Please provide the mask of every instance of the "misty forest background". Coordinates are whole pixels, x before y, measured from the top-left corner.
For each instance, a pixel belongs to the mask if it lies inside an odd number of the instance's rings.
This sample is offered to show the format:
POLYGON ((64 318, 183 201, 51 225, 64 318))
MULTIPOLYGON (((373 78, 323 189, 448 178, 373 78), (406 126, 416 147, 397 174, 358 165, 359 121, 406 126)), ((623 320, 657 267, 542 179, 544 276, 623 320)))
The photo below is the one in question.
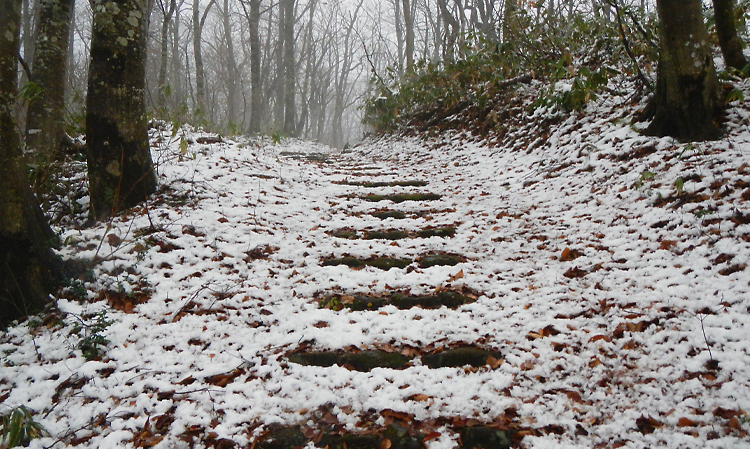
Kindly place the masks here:
MULTIPOLYGON (((622 49, 624 43, 633 62, 629 69, 639 71, 637 64, 650 65, 658 55, 655 7, 645 0, 344 0, 151 0, 147 40, 147 107, 153 117, 180 123, 189 123, 220 133, 257 133, 313 139, 338 148, 358 140, 372 127, 362 123, 366 113, 362 106, 379 98, 382 87, 395 85, 408 73, 421 72, 453 62, 470 60, 478 55, 504 59, 488 66, 500 78, 528 72, 540 77, 579 51, 629 57, 622 49)), ((60 5, 74 8, 69 33, 65 102, 67 133, 73 137, 84 132, 92 11, 89 2, 67 0, 60 5)), ((34 72, 36 42, 41 0, 23 0, 21 24, 21 54, 26 69, 19 80, 23 94, 16 122, 25 130, 26 109, 38 93, 27 75, 34 72)), ((740 1, 737 18, 744 17, 745 6, 740 1)))

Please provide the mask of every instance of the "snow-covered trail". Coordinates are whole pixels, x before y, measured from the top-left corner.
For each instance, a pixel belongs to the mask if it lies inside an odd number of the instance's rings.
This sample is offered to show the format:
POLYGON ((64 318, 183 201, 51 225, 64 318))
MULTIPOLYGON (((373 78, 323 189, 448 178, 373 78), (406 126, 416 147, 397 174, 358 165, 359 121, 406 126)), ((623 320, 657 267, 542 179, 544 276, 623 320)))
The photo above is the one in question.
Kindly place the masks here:
POLYGON ((724 141, 688 146, 640 136, 603 112, 562 122, 541 144, 514 150, 477 144, 454 135, 435 139, 381 139, 341 152, 294 140, 281 145, 249 140, 199 143, 204 135, 185 129, 182 135, 192 143, 182 152, 178 133, 154 147, 162 188, 151 203, 107 224, 64 233, 63 257, 98 261, 82 284, 89 293, 73 289, 42 322, 10 328, 1 342, 0 397, 6 406, 27 405, 52 436, 32 442, 32 447, 293 447, 316 443, 320 447, 501 447, 508 443, 525 447, 747 447, 750 403, 750 301, 747 266, 750 255, 750 172, 746 154, 750 137, 738 128, 724 141), (99 334, 109 340, 99 356, 87 361, 81 351, 99 334), (429 194, 433 197, 379 199, 371 195, 429 194), (406 266, 381 269, 386 257, 406 266), (103 311, 111 324, 94 327, 103 311))

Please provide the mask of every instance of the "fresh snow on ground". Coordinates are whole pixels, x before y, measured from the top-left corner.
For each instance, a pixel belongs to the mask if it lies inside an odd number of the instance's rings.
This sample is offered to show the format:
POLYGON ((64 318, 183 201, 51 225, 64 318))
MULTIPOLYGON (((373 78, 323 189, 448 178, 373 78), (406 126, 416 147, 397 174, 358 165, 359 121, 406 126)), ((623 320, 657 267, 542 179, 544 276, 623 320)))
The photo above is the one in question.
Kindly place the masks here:
POLYGON ((383 410, 407 414, 430 436, 427 449, 460 448, 452 422, 489 424, 511 416, 522 447, 736 448, 749 446, 750 374, 750 132, 750 109, 735 103, 729 111, 728 134, 720 141, 690 144, 641 136, 630 126, 627 99, 616 96, 590 106, 586 114, 563 114, 537 139, 531 126, 512 129, 502 145, 475 141, 464 134, 375 139, 343 152, 292 139, 276 145, 267 140, 238 138, 217 143, 198 143, 208 135, 185 127, 152 135, 161 189, 146 206, 86 229, 61 229, 62 257, 92 261, 85 302, 70 293, 58 301, 59 311, 9 328, 0 342, 0 396, 3 407, 26 405, 50 434, 30 447, 232 447, 249 447, 272 423, 316 427, 325 413, 350 432, 384 423, 383 410), (457 308, 359 311, 324 309, 317 300, 329 294, 384 294, 396 290, 419 294, 463 287, 478 293, 477 301, 457 308), (385 349, 415 356, 406 370, 379 368, 364 373, 338 366, 318 367, 293 364, 285 356, 296 349, 335 350, 385 349), (416 259, 427 253, 461 254, 466 261, 454 266, 355 269, 321 265, 326 258, 383 256, 416 259), (498 351, 504 356, 496 366, 429 369, 421 363, 421 354, 444 347, 470 344, 498 351), (418 230, 438 225, 457 225, 456 236, 384 240, 348 240, 328 234, 341 228, 418 230), (361 194, 406 192, 440 193, 438 201, 366 202, 361 194), (86 361, 79 342, 100 334, 110 341, 97 359, 86 361), (428 186, 367 188, 349 183, 424 179, 428 186), (381 220, 368 213, 383 208, 426 214, 381 220), (104 312, 111 324, 100 332, 92 327, 104 312))

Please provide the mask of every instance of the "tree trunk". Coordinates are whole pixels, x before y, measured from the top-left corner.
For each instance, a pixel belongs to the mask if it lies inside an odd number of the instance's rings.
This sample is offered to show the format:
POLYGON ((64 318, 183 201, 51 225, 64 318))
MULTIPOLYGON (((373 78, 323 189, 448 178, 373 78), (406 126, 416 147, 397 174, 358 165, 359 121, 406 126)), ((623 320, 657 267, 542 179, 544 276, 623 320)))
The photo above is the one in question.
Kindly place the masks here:
POLYGON ((239 117, 239 110, 238 101, 240 100, 239 83, 239 73, 236 62, 232 33, 229 6, 229 0, 224 0, 223 23, 224 36, 226 40, 226 49, 227 53, 226 57, 227 67, 227 107, 228 105, 227 117, 230 123, 230 127, 235 127, 241 124, 239 117))
POLYGON ((65 94, 69 40, 74 0, 42 0, 36 34, 35 57, 30 81, 36 84, 39 90, 38 97, 30 103, 27 114, 26 127, 26 146, 33 154, 42 156, 43 159, 49 159, 58 149, 65 135, 65 94))
POLYGON ((209 11, 214 3, 214 0, 210 0, 201 17, 200 10, 200 0, 194 0, 192 13, 193 27, 193 51, 195 63, 196 102, 194 112, 199 121, 202 121, 207 107, 207 102, 205 86, 205 73, 202 52, 202 31, 209 11))
POLYGON ((279 4, 278 11, 278 37, 275 58, 276 66, 274 84, 275 97, 274 108, 274 127, 279 131, 283 131, 284 120, 285 92, 284 54, 285 35, 284 30, 284 16, 285 9, 282 4, 279 4))
POLYGON ((251 84, 251 112, 249 128, 250 133, 260 133, 263 111, 262 98, 261 71, 261 53, 262 51, 260 39, 260 10, 261 0, 250 0, 250 10, 248 19, 249 23, 250 54, 251 84))
POLYGON ((405 50, 406 68, 407 70, 413 66, 414 62, 414 17, 410 0, 402 0, 405 32, 405 50))
POLYGON ((738 70, 742 70, 749 63, 742 52, 742 43, 737 32, 737 27, 736 14, 737 10, 735 0, 713 0, 716 24, 716 29, 719 42, 723 57, 727 66, 732 67, 738 70))
POLYGON ((0 85, 0 165, 0 252, 0 326, 5 326, 11 321, 41 310, 49 301, 49 296, 59 280, 59 267, 51 248, 56 242, 56 237, 49 227, 28 184, 25 174, 19 139, 13 113, 17 92, 17 58, 19 46, 20 0, 3 0, 0 4, 0 15, 3 19, 0 29, 0 85))
POLYGON ((167 114, 167 98, 171 89, 168 87, 167 75, 169 59, 169 29, 171 20, 176 8, 176 0, 171 0, 168 8, 164 5, 164 1, 160 2, 160 8, 162 12, 161 37, 161 55, 159 72, 158 77, 158 100, 157 107, 160 114, 167 114))
POLYGON ((649 106, 649 115, 653 113, 653 120, 645 132, 650 135, 664 136, 668 135, 683 141, 707 140, 719 137, 720 133, 719 117, 721 110, 718 82, 708 41, 708 34, 703 19, 700 0, 658 0, 657 9, 660 22, 660 39, 661 43, 656 92, 649 106))
POLYGON ((146 59, 145 44, 148 13, 145 0, 92 0, 94 13, 91 46, 91 59, 89 73, 86 122, 88 150, 88 165, 92 218, 101 220, 143 201, 155 190, 156 180, 148 143, 145 104, 145 65, 146 59))
POLYGON ((456 19, 448 9, 447 0, 437 0, 441 15, 446 26, 445 27, 446 40, 444 43, 444 52, 443 56, 446 61, 453 61, 454 57, 455 48, 460 27, 458 22, 456 19))
POLYGON ((294 38, 295 12, 295 0, 283 0, 282 7, 285 9, 284 14, 284 60, 285 106, 284 125, 283 132, 288 136, 296 137, 296 101, 295 97, 296 85, 296 68, 294 38))

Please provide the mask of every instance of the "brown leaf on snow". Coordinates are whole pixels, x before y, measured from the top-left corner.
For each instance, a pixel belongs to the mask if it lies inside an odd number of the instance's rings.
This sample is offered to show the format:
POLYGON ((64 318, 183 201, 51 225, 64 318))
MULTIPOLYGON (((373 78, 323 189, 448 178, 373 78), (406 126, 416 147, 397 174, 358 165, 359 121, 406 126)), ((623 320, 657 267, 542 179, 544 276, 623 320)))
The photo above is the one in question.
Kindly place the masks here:
POLYGON ((464 273, 462 269, 457 273, 449 277, 449 282, 451 282, 455 281, 464 277, 464 273))
POLYGON ((571 279, 576 278, 580 278, 585 277, 588 273, 585 271, 577 267, 574 267, 569 269, 563 273, 563 276, 571 279))
POLYGON ((238 368, 233 371, 229 373, 210 376, 204 379, 206 382, 219 387, 224 387, 241 375, 245 373, 245 369, 241 368, 238 368))
POLYGON ((693 421, 686 417, 683 417, 678 420, 678 424, 676 424, 680 427, 692 427, 697 425, 697 423, 693 421))
POLYGON ((110 246, 115 247, 119 246, 122 242, 122 239, 117 235, 113 233, 111 233, 107 235, 107 240, 110 246))
POLYGON ((579 250, 573 249, 572 251, 569 247, 565 247, 567 248, 564 248, 561 254, 560 259, 562 261, 571 261, 577 258, 582 256, 582 254, 579 250))
POLYGON ((727 409, 719 407, 713 411, 713 415, 725 419, 730 419, 736 416, 743 416, 747 413, 740 409, 727 409))
POLYGON ((647 417, 643 415, 636 420, 636 425, 640 433, 644 434, 649 434, 653 433, 657 429, 663 427, 664 424, 658 421, 650 416, 647 417))

